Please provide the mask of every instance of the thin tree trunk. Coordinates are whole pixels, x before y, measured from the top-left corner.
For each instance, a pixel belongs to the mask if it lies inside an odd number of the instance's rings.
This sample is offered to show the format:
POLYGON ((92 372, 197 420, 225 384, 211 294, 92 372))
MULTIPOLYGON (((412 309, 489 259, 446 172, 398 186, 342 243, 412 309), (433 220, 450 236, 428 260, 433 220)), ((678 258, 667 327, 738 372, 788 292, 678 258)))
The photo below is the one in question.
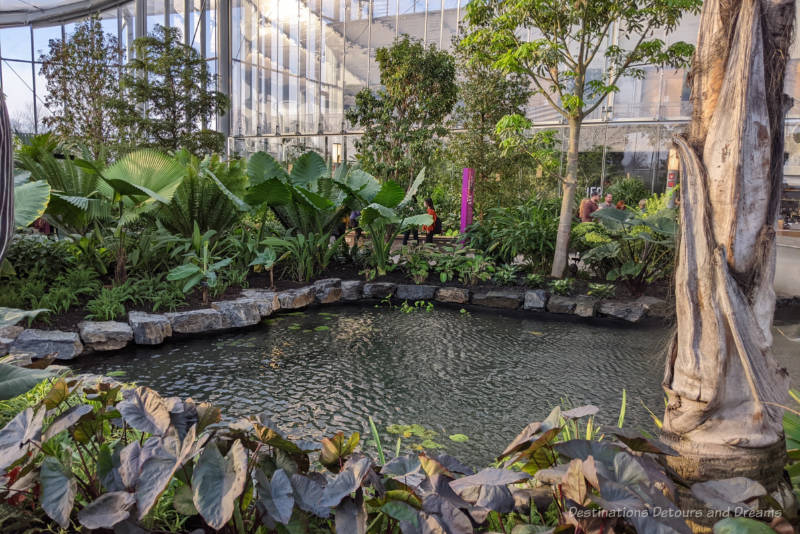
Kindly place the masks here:
POLYGON ((569 142, 567 156, 566 176, 564 180, 562 200, 556 244, 551 275, 556 278, 563 277, 568 258, 569 244, 573 215, 573 209, 577 185, 579 143, 580 137, 581 121, 576 118, 570 118, 568 123, 569 133, 569 142))
MULTIPOLYGON (((782 476, 786 457, 781 410, 770 403, 786 403, 788 384, 786 370, 779 368, 771 353, 771 329, 774 310, 775 230, 783 171, 783 121, 789 99, 781 93, 794 13, 794 0, 709 0, 704 3, 691 79, 694 111, 688 139, 680 136, 675 139, 682 166, 680 221, 681 231, 676 270, 677 329, 669 351, 663 386, 668 398, 661 438, 682 454, 668 459, 668 463, 683 479, 693 482, 742 476, 758 480, 793 514, 794 499, 782 476)), ((699 506, 687 491, 678 491, 682 506, 691 508, 699 506)))
POLYGON ((4 96, 0 90, 0 264, 2 264, 5 254, 13 236, 14 230, 14 193, 13 170, 13 133, 11 128, 4 96))

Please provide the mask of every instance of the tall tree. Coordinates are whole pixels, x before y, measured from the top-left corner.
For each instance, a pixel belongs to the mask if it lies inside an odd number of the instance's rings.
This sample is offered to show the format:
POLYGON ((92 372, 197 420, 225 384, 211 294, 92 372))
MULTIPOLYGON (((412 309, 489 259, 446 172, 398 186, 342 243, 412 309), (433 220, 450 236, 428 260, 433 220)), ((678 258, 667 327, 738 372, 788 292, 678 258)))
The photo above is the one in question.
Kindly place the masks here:
POLYGON ((366 88, 356 95, 355 106, 347 112, 348 121, 365 129, 356 145, 359 151, 357 158, 365 170, 382 179, 392 179, 401 184, 409 185, 421 168, 429 164, 441 143, 439 139, 448 133, 444 120, 452 110, 457 100, 454 59, 447 52, 438 50, 432 45, 427 48, 420 42, 404 37, 387 48, 379 48, 375 53, 380 72, 380 81, 384 88, 374 92, 366 88))
POLYGON ((552 276, 561 277, 566 266, 578 173, 578 160, 581 126, 584 119, 604 101, 603 97, 618 90, 617 82, 624 76, 644 77, 646 65, 666 65, 681 67, 687 64, 694 47, 680 41, 669 46, 653 35, 656 30, 673 31, 685 11, 698 11, 702 0, 601 0, 583 1, 561 0, 474 0, 467 5, 468 34, 465 43, 476 48, 475 61, 487 61, 503 71, 524 74, 535 88, 566 121, 569 134, 566 171, 563 181, 563 193, 558 236, 552 271, 552 276), (619 45, 605 46, 612 26, 627 39, 629 47, 619 45), (529 41, 522 38, 531 28, 537 37, 529 41), (600 71, 599 77, 590 76, 590 68, 600 71), (606 68, 602 68, 603 52, 606 68))
POLYGON ((125 99, 121 104, 120 114, 134 137, 132 141, 138 145, 173 151, 184 148, 196 154, 223 150, 225 139, 221 133, 209 129, 208 125, 217 113, 224 113, 229 108, 229 99, 219 91, 214 90, 214 80, 206 61, 194 48, 183 43, 180 30, 156 25, 151 33, 134 41, 135 56, 128 64, 123 79, 125 99))
POLYGON ((674 138, 682 165, 680 222, 681 234, 676 271, 677 328, 669 353, 663 385, 668 397, 661 437, 681 454, 668 462, 687 481, 744 476, 760 481, 775 497, 792 497, 782 477, 786 455, 781 409, 774 404, 785 404, 788 386, 787 372, 778 367, 771 353, 771 330, 775 301, 773 285, 776 253, 775 234, 783 176, 784 150, 784 117, 792 99, 783 94, 785 69, 795 15, 795 0, 707 0, 703 7, 691 77, 693 114, 689 135, 674 138))
POLYGON ((523 150, 504 150, 503 140, 496 130, 496 125, 503 116, 521 113, 531 94, 527 79, 516 73, 507 73, 495 68, 491 64, 471 61, 472 55, 470 48, 462 43, 456 43, 454 50, 458 73, 459 102, 453 113, 456 130, 450 137, 447 147, 451 160, 462 166, 475 169, 475 202, 479 213, 486 207, 517 203, 531 193, 529 183, 521 183, 520 177, 530 178, 536 175, 531 171, 523 150))
POLYGON ((95 158, 104 158, 108 156, 108 148, 116 143, 119 132, 114 111, 119 95, 119 72, 121 65, 121 51, 116 37, 105 33, 97 16, 76 24, 75 30, 66 40, 50 39, 48 53, 41 56, 41 74, 45 77, 47 89, 45 99, 45 105, 51 115, 44 117, 43 122, 65 141, 87 146, 95 158))

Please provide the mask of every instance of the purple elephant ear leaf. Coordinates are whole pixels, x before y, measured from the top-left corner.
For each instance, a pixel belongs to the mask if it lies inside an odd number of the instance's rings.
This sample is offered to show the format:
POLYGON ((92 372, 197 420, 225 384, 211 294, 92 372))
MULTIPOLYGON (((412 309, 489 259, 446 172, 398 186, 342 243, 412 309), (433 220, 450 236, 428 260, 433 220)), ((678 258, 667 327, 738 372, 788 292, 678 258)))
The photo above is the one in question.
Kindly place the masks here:
POLYGON ((63 466, 55 457, 47 456, 42 463, 40 470, 40 482, 41 486, 40 505, 46 514, 63 528, 67 528, 69 524, 69 518, 72 511, 77 489, 77 483, 70 470, 63 466))
POLYGON ((267 479, 265 474, 259 469, 253 469, 252 475, 256 492, 257 505, 261 508, 262 513, 266 513, 273 520, 285 525, 289 523, 295 502, 291 482, 284 469, 279 469, 274 472, 271 480, 267 479))
POLYGON ((117 491, 104 494, 81 510, 78 514, 78 521, 85 527, 90 530, 99 529, 108 529, 112 528, 117 524, 125 520, 130 516, 129 511, 135 503, 135 497, 130 493, 122 491, 117 491))
POLYGON ((344 498, 335 509, 335 520, 336 532, 352 534, 366 534, 367 530, 367 513, 361 491, 358 491, 355 498, 349 496, 344 498))
POLYGON ((191 427, 182 443, 175 430, 171 428, 163 437, 152 437, 148 439, 140 453, 140 460, 141 470, 136 482, 135 495, 137 503, 138 519, 142 519, 150 510, 164 491, 177 470, 195 453, 201 441, 195 439, 195 427, 191 427))
POLYGON ((0 470, 4 470, 28 452, 31 441, 39 442, 45 413, 45 409, 41 408, 35 412, 32 408, 27 408, 15 416, 0 432, 0 470))
POLYGON ((222 529, 232 517, 236 504, 236 500, 243 492, 247 476, 247 454, 241 442, 237 439, 223 458, 215 444, 209 444, 202 452, 198 458, 192 474, 193 501, 198 512, 209 525, 216 530, 222 529))
POLYGON ((322 518, 327 518, 330 514, 330 508, 321 505, 324 492, 323 486, 309 477, 297 474, 291 475, 291 483, 294 490, 295 502, 300 509, 322 518))
POLYGON ((171 424, 170 414, 167 404, 156 392, 148 388, 141 386, 134 389, 123 390, 124 400, 117 404, 117 408, 125 422, 133 428, 146 433, 162 437, 167 431, 171 424))

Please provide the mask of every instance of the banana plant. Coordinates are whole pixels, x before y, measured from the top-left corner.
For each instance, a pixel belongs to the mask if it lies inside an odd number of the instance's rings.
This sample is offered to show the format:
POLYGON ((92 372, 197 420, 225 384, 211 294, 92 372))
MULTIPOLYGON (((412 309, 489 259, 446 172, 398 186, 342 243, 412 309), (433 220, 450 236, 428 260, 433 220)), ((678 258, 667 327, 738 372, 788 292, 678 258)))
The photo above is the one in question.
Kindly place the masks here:
MULTIPOLYGON (((268 270, 270 275, 270 288, 274 290, 274 266, 279 261, 274 250, 270 248, 265 248, 265 249, 257 253, 254 259, 249 264, 250 267, 254 267, 254 270, 268 270)), ((282 259, 286 257, 288 253, 286 253, 279 259, 282 259)))
POLYGON ((380 184, 374 177, 363 171, 355 169, 333 178, 338 185, 362 205, 359 223, 369 238, 372 264, 378 276, 386 275, 389 268, 389 255, 393 244, 397 236, 406 229, 416 226, 433 224, 432 218, 429 214, 404 215, 405 209, 413 200, 415 194, 425 178, 425 169, 420 172, 408 190, 404 192, 401 186, 392 180, 380 184))

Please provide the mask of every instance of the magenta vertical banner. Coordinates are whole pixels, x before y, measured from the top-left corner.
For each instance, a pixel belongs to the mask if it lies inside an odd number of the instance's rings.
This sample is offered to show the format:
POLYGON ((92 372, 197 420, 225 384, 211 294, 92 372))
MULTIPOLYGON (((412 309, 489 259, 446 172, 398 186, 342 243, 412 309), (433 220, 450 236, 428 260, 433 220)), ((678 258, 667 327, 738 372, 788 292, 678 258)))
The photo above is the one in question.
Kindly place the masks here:
POLYGON ((473 205, 474 199, 473 195, 475 170, 471 168, 463 168, 462 181, 461 215, 460 231, 462 234, 466 232, 467 227, 472 224, 473 214, 473 205))

